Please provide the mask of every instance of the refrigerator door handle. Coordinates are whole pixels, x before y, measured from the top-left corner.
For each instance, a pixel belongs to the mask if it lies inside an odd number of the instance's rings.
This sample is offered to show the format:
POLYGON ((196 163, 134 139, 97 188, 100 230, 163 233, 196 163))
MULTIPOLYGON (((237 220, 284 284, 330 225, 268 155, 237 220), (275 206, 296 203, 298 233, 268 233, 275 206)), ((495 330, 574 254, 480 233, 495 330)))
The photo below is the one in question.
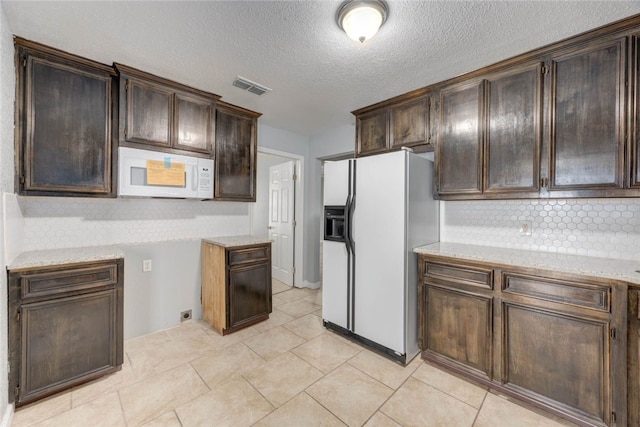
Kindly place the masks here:
POLYGON ((351 247, 350 236, 350 214, 351 196, 349 195, 345 203, 345 210, 344 215, 345 219, 344 224, 344 241, 346 248, 348 254, 350 254, 351 247))
POLYGON ((352 167, 350 173, 350 188, 349 192, 351 200, 349 206, 348 216, 346 220, 349 224, 348 229, 348 239, 351 249, 351 259, 350 263, 351 267, 351 275, 349 279, 350 285, 350 291, 351 297, 348 310, 350 321, 351 331, 355 333, 355 316, 356 286, 356 244, 353 238, 352 232, 353 228, 353 217, 356 207, 356 168, 357 164, 356 160, 352 160, 352 167))

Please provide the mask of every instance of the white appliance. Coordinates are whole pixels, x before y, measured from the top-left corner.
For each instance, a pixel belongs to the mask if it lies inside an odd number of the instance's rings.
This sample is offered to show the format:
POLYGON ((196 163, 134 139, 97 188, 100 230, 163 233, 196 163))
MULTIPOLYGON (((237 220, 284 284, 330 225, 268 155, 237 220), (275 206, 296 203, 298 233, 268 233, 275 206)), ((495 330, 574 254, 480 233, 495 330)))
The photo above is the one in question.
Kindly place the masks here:
POLYGON ((427 159, 403 150, 396 152, 334 162, 326 162, 324 166, 324 202, 325 206, 323 252, 322 315, 325 326, 371 347, 405 365, 418 354, 418 309, 417 292, 418 286, 417 255, 412 251, 415 247, 439 241, 439 202, 433 199, 433 163, 427 159))
POLYGON ((208 159, 126 147, 118 147, 118 164, 119 168, 118 183, 118 196, 152 197, 169 198, 186 198, 209 199, 213 198, 213 160, 208 159))

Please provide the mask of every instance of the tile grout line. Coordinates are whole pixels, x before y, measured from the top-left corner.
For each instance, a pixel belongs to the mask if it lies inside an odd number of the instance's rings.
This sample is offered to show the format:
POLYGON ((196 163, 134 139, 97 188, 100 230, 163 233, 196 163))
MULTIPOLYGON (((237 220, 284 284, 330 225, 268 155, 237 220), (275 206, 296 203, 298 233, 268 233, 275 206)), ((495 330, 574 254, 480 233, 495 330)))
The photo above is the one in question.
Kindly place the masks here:
POLYGON ((351 366, 373 379, 379 382, 393 391, 389 397, 383 402, 380 405, 367 420, 366 420, 364 424, 370 420, 377 412, 381 412, 395 422, 402 425, 399 421, 387 414, 382 411, 382 407, 395 395, 397 391, 401 389, 404 384, 409 380, 418 368, 414 369, 414 370, 395 390, 385 384, 375 379, 365 372, 361 370, 357 367, 349 364, 351 366))
POLYGON ((488 391, 486 391, 481 404, 477 411, 477 412, 472 424, 471 425, 472 427, 475 426, 475 425, 477 421, 484 404, 488 396, 488 391))
MULTIPOLYGON (((479 413, 482 403, 479 409, 444 390, 441 389, 431 384, 427 383, 419 378, 413 377, 413 373, 410 377, 412 377, 423 384, 427 385, 433 389, 442 393, 478 411, 479 413)), ((488 393, 488 389, 479 386, 475 383, 465 380, 449 373, 445 371, 442 371, 459 379, 460 379, 466 383, 480 388, 485 391, 485 395, 483 398, 483 403, 488 393)), ((426 365, 431 366, 441 371, 441 369, 433 365, 428 364, 423 360, 426 365)))

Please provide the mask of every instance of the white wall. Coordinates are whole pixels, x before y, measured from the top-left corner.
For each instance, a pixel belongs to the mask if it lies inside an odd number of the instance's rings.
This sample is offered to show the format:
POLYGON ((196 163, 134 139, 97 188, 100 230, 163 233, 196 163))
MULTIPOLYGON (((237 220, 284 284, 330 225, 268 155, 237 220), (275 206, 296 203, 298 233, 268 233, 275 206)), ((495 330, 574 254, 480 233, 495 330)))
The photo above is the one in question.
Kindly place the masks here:
MULTIPOLYGON (((13 129, 15 86, 12 31, 6 17, 3 4, 0 3, 0 193, 13 193, 13 170, 14 142, 13 129)), ((7 317, 7 285, 6 274, 2 273, 0 278, 0 336, 0 364, 0 421, 0 426, 8 426, 12 415, 13 407, 8 405, 7 362, 8 358, 7 345, 8 332, 7 317)), ((6 228, 4 220, 0 226, 0 260, 5 260, 6 254, 5 246, 6 228)), ((0 197, 0 212, 4 212, 4 197, 0 197)))
POLYGON ((201 239, 191 240, 171 241, 149 244, 121 245, 125 258, 124 338, 127 339, 172 327, 180 323, 180 312, 191 309, 193 319, 202 318, 201 299, 201 278, 200 253, 201 239), (152 271, 142 272, 142 262, 147 259, 152 259, 152 271))
POLYGON ((298 155, 306 158, 308 156, 309 148, 309 138, 303 135, 276 128, 271 127, 264 124, 259 120, 258 129, 258 144, 259 146, 279 151, 298 155))
MULTIPOLYGON (((309 157, 309 138, 305 136, 259 124, 258 135, 258 146, 265 148, 302 157, 300 165, 303 169, 302 182, 303 194, 296 193, 296 212, 298 224, 302 226, 302 233, 296 232, 296 245, 303 247, 302 274, 302 286, 314 288, 319 286, 318 277, 315 273, 317 269, 317 258, 314 265, 313 252, 314 248, 309 242, 313 237, 310 233, 313 223, 312 211, 309 215, 308 204, 309 197, 313 197, 313 189, 309 186, 313 181, 313 159, 309 157), (302 205, 302 210, 298 207, 302 205)), ((299 283, 298 274, 296 271, 296 287, 299 283)))

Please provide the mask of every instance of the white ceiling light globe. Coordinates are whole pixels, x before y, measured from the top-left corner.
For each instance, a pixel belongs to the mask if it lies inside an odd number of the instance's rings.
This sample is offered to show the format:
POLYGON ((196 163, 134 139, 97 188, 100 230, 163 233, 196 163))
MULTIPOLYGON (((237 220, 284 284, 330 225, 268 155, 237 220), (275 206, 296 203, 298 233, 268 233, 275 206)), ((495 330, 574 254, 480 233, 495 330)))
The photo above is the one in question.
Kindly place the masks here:
POLYGON ((372 7, 364 6, 352 10, 345 15, 342 22, 344 30, 349 37, 354 40, 359 41, 362 43, 375 35, 382 24, 382 16, 380 12, 372 7))
POLYGON ((381 26, 386 21, 387 15, 387 6, 382 0, 352 0, 344 3, 338 11, 337 18, 337 22, 339 26, 351 39, 363 43, 373 37, 381 26))

